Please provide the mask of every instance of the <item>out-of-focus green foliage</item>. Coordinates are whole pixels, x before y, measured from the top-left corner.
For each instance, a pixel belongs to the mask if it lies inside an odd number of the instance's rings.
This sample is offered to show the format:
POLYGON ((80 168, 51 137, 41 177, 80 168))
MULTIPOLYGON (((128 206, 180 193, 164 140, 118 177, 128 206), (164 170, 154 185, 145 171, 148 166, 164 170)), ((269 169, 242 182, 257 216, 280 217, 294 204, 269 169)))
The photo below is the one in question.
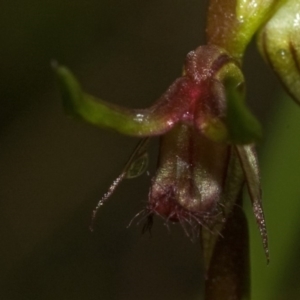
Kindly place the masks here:
MULTIPOLYGON (((262 153, 262 179, 264 206, 266 214, 267 227, 269 233, 270 263, 267 267, 256 228, 251 221, 251 241, 250 243, 252 267, 252 289, 253 299, 276 300, 281 300, 298 299, 300 294, 300 288, 298 283, 299 277, 299 264, 300 200, 300 144, 299 131, 300 109, 291 99, 287 99, 287 95, 281 94, 281 100, 270 111, 270 117, 265 136, 266 141, 262 153)), ((252 219, 251 210, 248 217, 252 219)))

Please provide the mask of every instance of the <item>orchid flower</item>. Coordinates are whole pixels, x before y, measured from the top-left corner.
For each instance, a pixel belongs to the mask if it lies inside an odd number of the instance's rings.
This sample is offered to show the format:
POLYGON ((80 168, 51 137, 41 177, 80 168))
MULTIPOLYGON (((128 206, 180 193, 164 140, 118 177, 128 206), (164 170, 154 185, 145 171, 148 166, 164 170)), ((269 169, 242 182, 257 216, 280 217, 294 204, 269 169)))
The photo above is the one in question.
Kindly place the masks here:
POLYGON ((242 187, 246 184, 262 240, 267 262, 269 258, 268 240, 261 195, 259 167, 254 145, 262 136, 260 124, 245 105, 245 82, 241 68, 245 50, 254 34, 258 32, 259 49, 295 99, 300 100, 299 72, 300 68, 300 5, 298 0, 222 0, 211 0, 208 13, 207 30, 207 45, 201 46, 187 54, 182 76, 175 80, 166 91, 151 107, 144 109, 130 109, 106 102, 84 92, 74 76, 65 66, 54 65, 59 79, 65 109, 68 114, 103 128, 109 128, 126 135, 143 138, 130 158, 124 169, 98 204, 93 214, 93 220, 97 211, 110 196, 124 178, 131 178, 141 175, 147 168, 147 146, 150 137, 160 136, 160 150, 157 170, 150 187, 147 207, 143 212, 151 222, 154 215, 160 216, 168 222, 180 223, 185 227, 198 228, 202 246, 207 278, 206 299, 246 299, 249 289, 245 283, 248 272, 248 241, 247 224, 243 212, 240 207, 242 187))
POLYGON ((145 170, 146 148, 150 136, 161 136, 160 152, 158 169, 150 187, 149 198, 145 213, 150 217, 156 214, 171 222, 180 222, 181 224, 200 228, 203 252, 207 270, 212 256, 215 243, 241 192, 242 186, 246 181, 257 222, 259 226, 266 254, 268 258, 268 242, 261 200, 258 165, 253 143, 261 137, 261 130, 258 122, 246 107, 244 101, 244 79, 238 63, 224 49, 212 45, 202 46, 188 54, 184 67, 184 75, 176 80, 158 100, 149 109, 129 109, 109 104, 84 93, 73 75, 64 67, 56 67, 61 85, 65 107, 68 113, 102 127, 108 127, 121 133, 144 138, 135 151, 119 177, 114 182, 106 195, 102 198, 94 212, 94 217, 99 207, 108 199, 121 180, 139 175, 145 170))

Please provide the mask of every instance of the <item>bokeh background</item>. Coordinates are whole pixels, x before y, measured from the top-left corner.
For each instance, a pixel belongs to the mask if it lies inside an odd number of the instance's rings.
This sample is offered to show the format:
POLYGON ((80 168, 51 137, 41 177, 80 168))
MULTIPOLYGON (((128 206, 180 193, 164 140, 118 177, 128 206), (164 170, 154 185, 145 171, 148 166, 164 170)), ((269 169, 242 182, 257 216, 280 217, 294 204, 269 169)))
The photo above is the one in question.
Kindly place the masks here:
MULTIPOLYGON (((145 175, 137 179, 124 182, 100 212, 93 233, 89 231, 91 212, 112 181, 119 173, 138 140, 100 129, 64 116, 58 90, 49 62, 54 59, 72 69, 86 90, 106 100, 131 107, 146 107, 159 97, 180 73, 186 53, 205 42, 204 33, 207 0, 125 0, 72 0, 44 0, 14 1, 2 0, 0 15, 0 199, 0 298, 4 300, 97 299, 111 300, 202 299, 203 279, 199 243, 191 243, 179 226, 171 226, 170 231, 156 218, 152 234, 141 235, 142 225, 127 227, 133 216, 145 206, 149 185, 156 161, 155 141, 151 151, 150 176, 145 175)), ((259 56, 253 43, 247 53, 245 65, 249 104, 264 126, 265 137, 259 148, 262 165, 264 201, 270 238, 271 263, 267 267, 256 226, 247 201, 245 206, 248 212, 251 236, 253 299, 300 299, 299 221, 300 203, 299 119, 300 110, 282 91, 277 80, 259 56)))

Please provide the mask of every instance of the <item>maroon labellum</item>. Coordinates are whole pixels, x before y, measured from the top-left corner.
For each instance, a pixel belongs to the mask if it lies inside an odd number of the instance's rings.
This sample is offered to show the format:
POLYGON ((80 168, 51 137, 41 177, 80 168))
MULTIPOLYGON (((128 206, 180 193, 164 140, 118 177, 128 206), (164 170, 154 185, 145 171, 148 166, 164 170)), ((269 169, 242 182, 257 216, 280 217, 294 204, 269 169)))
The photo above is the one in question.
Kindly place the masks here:
POLYGON ((193 127, 186 124, 177 124, 171 131, 162 138, 160 149, 159 166, 150 190, 148 209, 165 218, 172 221, 196 221, 200 224, 204 224, 207 216, 215 215, 218 211, 226 175, 229 151, 229 146, 226 144, 213 142, 204 136, 200 134, 198 130, 193 127))

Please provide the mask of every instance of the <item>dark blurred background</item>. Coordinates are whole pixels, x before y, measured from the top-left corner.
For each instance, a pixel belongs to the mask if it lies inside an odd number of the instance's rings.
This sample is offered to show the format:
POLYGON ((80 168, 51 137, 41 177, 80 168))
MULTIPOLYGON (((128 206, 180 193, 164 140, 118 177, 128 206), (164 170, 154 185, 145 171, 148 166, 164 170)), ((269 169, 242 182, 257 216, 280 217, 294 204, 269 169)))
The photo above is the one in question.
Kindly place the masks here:
MULTIPOLYGON (((54 59, 70 68, 80 80, 85 90, 106 100, 130 107, 146 107, 159 97, 181 72, 183 62, 187 53, 205 42, 205 14, 208 0, 198 0, 132 0, 14 1, 2 0, 0 15, 0 99, 1 103, 0 120, 0 299, 8 300, 63 299, 111 299, 115 300, 160 299, 200 299, 203 286, 202 266, 199 243, 191 243, 179 226, 172 226, 170 231, 156 218, 152 234, 141 235, 142 225, 127 227, 134 215, 144 207, 147 200, 148 188, 156 161, 155 146, 151 158, 150 175, 124 182, 99 213, 94 234, 89 231, 91 212, 112 181, 120 172, 135 145, 137 140, 99 129, 67 117, 62 110, 60 96, 49 62, 54 59)), ((270 121, 270 113, 278 101, 278 83, 257 53, 253 43, 247 54, 245 68, 249 97, 249 105, 266 127, 272 127, 274 121, 270 121)), ((253 227, 258 239, 258 253, 262 269, 266 268, 257 230, 253 227)), ((251 226, 256 225, 251 217, 251 226)))

